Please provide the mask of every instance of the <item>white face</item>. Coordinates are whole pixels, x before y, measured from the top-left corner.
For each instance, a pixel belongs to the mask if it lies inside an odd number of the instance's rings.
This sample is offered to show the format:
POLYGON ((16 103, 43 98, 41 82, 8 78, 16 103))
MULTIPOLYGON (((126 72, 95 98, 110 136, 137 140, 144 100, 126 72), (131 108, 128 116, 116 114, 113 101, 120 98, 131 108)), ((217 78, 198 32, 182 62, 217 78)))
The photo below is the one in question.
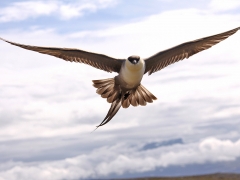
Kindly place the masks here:
POLYGON ((139 59, 141 58, 138 56, 130 56, 126 61, 125 65, 127 68, 128 69, 132 71, 139 71, 139 70, 144 68, 145 67, 145 63, 143 59, 139 59))

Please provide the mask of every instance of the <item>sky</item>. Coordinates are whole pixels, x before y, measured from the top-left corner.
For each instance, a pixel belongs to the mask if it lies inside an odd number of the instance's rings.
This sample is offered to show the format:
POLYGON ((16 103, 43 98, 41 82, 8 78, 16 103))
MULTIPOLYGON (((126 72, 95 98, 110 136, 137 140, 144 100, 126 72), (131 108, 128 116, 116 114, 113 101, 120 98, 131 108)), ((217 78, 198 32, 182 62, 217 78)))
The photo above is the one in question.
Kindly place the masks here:
MULTIPOLYGON (((120 110, 116 116, 106 125, 92 132, 105 116, 110 105, 96 93, 96 89, 92 85, 92 80, 115 77, 117 73, 108 73, 83 64, 72 63, 53 57, 25 50, 0 41, 0 180, 22 180, 29 179, 64 180, 158 176, 174 176, 203 174, 221 172, 240 173, 240 51, 240 31, 209 49, 148 76, 143 77, 142 84, 159 99, 144 107, 132 107, 120 110)), ((160 51, 177 45, 184 42, 223 32, 240 26, 240 0, 198 0, 194 1, 160 0, 145 1, 141 0, 126 1, 122 0, 83 0, 35 1, 13 0, 11 1, 0 1, 0 37, 12 41, 30 45, 77 48, 122 59, 134 54, 146 58, 160 51)))

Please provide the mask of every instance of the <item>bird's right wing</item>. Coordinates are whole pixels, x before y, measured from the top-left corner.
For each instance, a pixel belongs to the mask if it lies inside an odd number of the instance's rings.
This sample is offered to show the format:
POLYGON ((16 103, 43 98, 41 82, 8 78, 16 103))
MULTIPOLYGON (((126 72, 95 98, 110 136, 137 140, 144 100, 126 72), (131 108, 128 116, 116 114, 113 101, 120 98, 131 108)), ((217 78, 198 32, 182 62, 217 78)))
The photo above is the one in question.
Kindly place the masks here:
POLYGON ((27 45, 16 43, 0 38, 2 40, 13 45, 29 50, 35 51, 41 53, 50 55, 66 60, 66 61, 83 63, 108 72, 119 72, 121 68, 121 66, 124 61, 123 59, 117 59, 101 54, 94 53, 81 50, 77 49, 67 48, 47 47, 44 47, 27 45))
POLYGON ((211 36, 184 43, 169 49, 160 52, 146 59, 145 62, 146 66, 145 73, 149 72, 149 75, 164 68, 169 65, 189 57, 197 53, 207 49, 227 38, 237 32, 240 28, 240 27, 239 27, 229 31, 211 36))

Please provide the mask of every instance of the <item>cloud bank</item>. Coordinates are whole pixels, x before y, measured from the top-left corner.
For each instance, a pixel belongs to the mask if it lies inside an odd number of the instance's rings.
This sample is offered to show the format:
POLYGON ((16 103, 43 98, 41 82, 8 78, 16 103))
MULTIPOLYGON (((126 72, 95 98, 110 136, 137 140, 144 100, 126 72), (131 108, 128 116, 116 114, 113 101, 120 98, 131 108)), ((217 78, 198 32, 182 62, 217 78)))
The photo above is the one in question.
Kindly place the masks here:
POLYGON ((122 144, 117 144, 113 146, 107 146, 95 149, 93 151, 74 157, 58 161, 34 162, 28 163, 14 162, 7 162, 5 168, 1 167, 0 177, 3 179, 7 179, 12 180, 17 179, 21 180, 28 179, 44 179, 49 180, 68 179, 103 178, 113 174, 120 175, 126 173, 139 173, 153 170, 160 167, 165 168, 172 166, 183 166, 191 164, 202 164, 208 162, 213 162, 232 161, 239 157, 240 157, 240 139, 234 142, 229 140, 222 140, 214 138, 208 138, 199 142, 186 144, 168 146, 140 152, 137 146, 122 144))

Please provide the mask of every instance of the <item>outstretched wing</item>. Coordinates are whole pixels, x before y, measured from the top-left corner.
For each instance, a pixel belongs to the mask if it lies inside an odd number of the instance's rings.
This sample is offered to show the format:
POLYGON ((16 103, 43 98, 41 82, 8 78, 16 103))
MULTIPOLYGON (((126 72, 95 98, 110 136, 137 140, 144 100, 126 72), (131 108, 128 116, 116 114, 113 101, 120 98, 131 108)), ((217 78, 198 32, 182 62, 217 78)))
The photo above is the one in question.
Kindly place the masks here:
POLYGON ((83 63, 108 72, 119 72, 121 68, 121 66, 124 60, 122 59, 117 59, 110 57, 106 56, 106 55, 89 52, 77 49, 65 48, 47 47, 43 47, 33 46, 16 43, 9 41, 0 38, 2 40, 16 46, 29 50, 35 51, 41 53, 50 55, 66 60, 66 61, 83 63))
POLYGON ((207 49, 227 38, 237 32, 240 28, 240 27, 239 27, 232 30, 222 33, 207 37, 184 43, 169 49, 160 52, 146 59, 145 60, 146 67, 145 72, 146 73, 148 71, 149 75, 164 68, 169 65, 189 57, 197 53, 207 49))

